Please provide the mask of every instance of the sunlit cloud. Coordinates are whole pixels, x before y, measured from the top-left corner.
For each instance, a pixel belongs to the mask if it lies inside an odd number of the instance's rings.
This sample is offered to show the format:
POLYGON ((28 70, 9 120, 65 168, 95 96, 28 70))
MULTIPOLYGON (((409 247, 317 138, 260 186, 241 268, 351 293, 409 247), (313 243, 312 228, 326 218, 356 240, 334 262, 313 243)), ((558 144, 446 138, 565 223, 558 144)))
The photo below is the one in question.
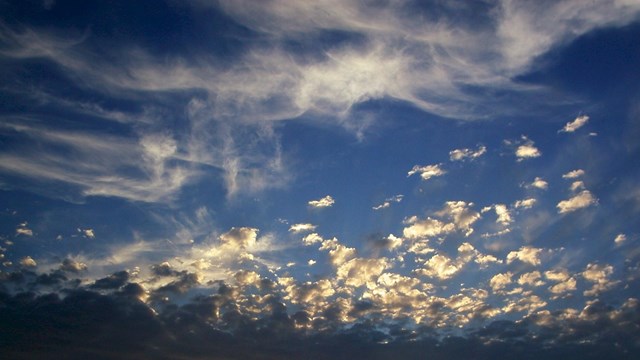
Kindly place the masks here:
POLYGON ((411 176, 415 174, 420 174, 421 180, 428 180, 434 177, 445 175, 447 171, 441 168, 441 164, 430 165, 422 166, 416 165, 409 171, 407 176, 411 176))
POLYGON ((574 132, 578 129, 585 125, 588 121, 589 120, 589 116, 585 115, 581 115, 577 117, 572 121, 567 123, 559 132, 570 132, 568 133, 574 132))
POLYGON ((456 149, 449 152, 451 162, 452 161, 461 161, 466 159, 473 160, 480 157, 486 153, 486 147, 481 145, 475 150, 470 149, 468 148, 456 149))
POLYGON ((594 205, 598 203, 598 199, 593 196, 588 190, 584 190, 569 199, 561 201, 557 204, 558 213, 562 214, 571 212, 594 205))
POLYGON ((321 208, 330 207, 334 205, 335 201, 330 195, 329 195, 317 200, 312 200, 308 202, 308 205, 315 208, 321 208))

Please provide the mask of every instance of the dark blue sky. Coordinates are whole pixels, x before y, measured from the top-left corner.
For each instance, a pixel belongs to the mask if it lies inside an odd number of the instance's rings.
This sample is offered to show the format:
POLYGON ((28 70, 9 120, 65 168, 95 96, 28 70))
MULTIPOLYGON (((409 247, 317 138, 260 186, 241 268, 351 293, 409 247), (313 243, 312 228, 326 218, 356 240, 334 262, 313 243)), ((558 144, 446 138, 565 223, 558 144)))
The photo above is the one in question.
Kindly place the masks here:
POLYGON ((52 357, 63 350, 72 358, 381 358, 416 358, 428 352, 436 359, 491 358, 508 352, 515 358, 635 358, 639 351, 640 178, 640 4, 636 1, 313 1, 31 1, 0 1, 0 324, 0 351, 11 358, 52 357))

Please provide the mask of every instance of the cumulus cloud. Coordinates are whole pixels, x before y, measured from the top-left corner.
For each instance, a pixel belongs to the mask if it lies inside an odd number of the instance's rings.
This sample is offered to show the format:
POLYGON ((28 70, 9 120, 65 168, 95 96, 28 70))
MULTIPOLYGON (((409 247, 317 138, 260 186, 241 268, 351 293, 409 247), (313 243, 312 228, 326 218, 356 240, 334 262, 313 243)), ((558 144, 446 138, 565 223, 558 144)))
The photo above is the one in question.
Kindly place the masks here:
POLYGON ((576 290, 576 286, 577 282, 575 278, 574 277, 570 277, 552 286, 547 289, 552 293, 558 295, 562 294, 576 290))
POLYGON ((319 208, 332 207, 335 202, 335 200, 329 195, 317 200, 312 200, 308 202, 308 205, 314 208, 319 208))
POLYGON ((583 126, 588 122, 589 118, 589 116, 585 115, 580 115, 570 122, 565 123, 567 124, 558 132, 568 132, 570 133, 575 131, 583 126))
POLYGON ((448 224, 436 219, 428 218, 421 220, 414 216, 404 221, 406 225, 411 225, 403 229, 403 237, 410 239, 416 239, 434 237, 454 231, 455 227, 453 224, 448 224))
POLYGON ((536 158, 542 155, 538 148, 536 148, 534 142, 526 137, 522 136, 523 143, 516 148, 515 154, 519 161, 531 158, 536 158))
POLYGON ((585 171, 581 169, 575 169, 577 170, 573 170, 567 173, 562 175, 563 178, 568 179, 574 179, 583 176, 585 173, 585 171))
POLYGON ((457 274, 461 269, 460 265, 456 264, 454 260, 444 255, 440 254, 436 254, 424 263, 424 268, 416 270, 417 273, 427 276, 436 278, 441 280, 445 280, 450 278, 457 274))
POLYGON ((408 176, 411 176, 415 174, 420 174, 421 180, 428 180, 434 177, 443 176, 441 175, 447 174, 445 170, 441 168, 441 164, 430 165, 422 166, 416 165, 408 172, 408 176))
POLYGON ((505 272, 507 273, 500 273, 493 276, 490 280, 489 284, 493 291, 496 292, 500 292, 508 285, 512 283, 512 279, 513 273, 509 272, 505 272))
POLYGON ((316 233, 312 233, 307 235, 302 239, 302 240, 305 245, 311 245, 315 243, 319 243, 323 241, 322 237, 318 234, 316 233))
POLYGON ((530 187, 539 188, 537 189, 546 190, 548 187, 548 182, 539 177, 536 177, 534 180, 529 186, 530 187))
POLYGON ((578 194, 567 200, 560 201, 557 205, 558 213, 562 214, 564 213, 568 213, 597 204, 599 200, 591 194, 588 190, 583 190, 578 194))
POLYGON ((30 256, 26 256, 26 257, 21 258, 19 262, 21 266, 28 267, 36 267, 37 265, 36 261, 30 256))
POLYGON ((541 286, 545 284, 545 282, 541 280, 542 274, 538 271, 532 271, 534 272, 525 273, 521 275, 518 279, 518 284, 523 285, 527 285, 535 287, 541 286))
POLYGON ((486 147, 481 145, 475 150, 473 150, 468 148, 456 149, 449 152, 451 162, 452 161, 460 161, 468 159, 470 160, 474 160, 478 158, 486 153, 486 147))
POLYGON ((609 265, 603 265, 592 263, 590 263, 582 273, 585 280, 593 283, 592 288, 584 291, 584 296, 596 296, 603 292, 610 290, 615 286, 621 282, 619 281, 614 281, 609 278, 614 272, 613 266, 609 265))
POLYGON ((516 260, 516 259, 521 261, 535 266, 541 264, 540 257, 541 252, 542 254, 543 249, 527 246, 523 246, 517 251, 512 251, 508 253, 507 258, 507 263, 510 263, 516 260))
POLYGON ((289 231, 294 233, 298 233, 314 231, 317 227, 318 226, 308 223, 297 223, 299 224, 294 224, 290 226, 289 231))
POLYGON ((496 222, 504 226, 506 226, 513 222, 513 220, 509 211, 506 205, 502 204, 497 204, 493 206, 497 216, 497 218, 496 222))
POLYGON ((475 203, 460 201, 446 201, 443 209, 435 213, 435 215, 448 218, 450 220, 457 230, 464 231, 465 236, 469 236, 474 230, 471 226, 481 218, 481 214, 471 209, 475 203))
POLYGON ((536 203, 538 201, 534 198, 526 198, 528 199, 518 200, 512 205, 517 209, 521 209, 519 208, 525 209, 529 209, 533 207, 536 203))

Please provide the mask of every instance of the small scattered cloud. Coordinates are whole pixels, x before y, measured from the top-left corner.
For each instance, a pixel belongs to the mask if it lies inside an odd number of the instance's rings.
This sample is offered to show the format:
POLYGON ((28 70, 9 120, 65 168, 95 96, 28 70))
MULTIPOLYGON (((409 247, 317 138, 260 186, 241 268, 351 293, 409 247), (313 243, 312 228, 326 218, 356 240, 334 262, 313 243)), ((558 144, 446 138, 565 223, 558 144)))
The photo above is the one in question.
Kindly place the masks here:
POLYGON ((497 216, 496 224, 497 223, 498 223, 504 226, 508 226, 509 224, 513 222, 510 212, 506 205, 502 204, 497 204, 493 206, 497 216))
POLYGON ((583 190, 585 189, 585 185, 583 181, 575 181, 570 185, 569 189, 573 192, 574 192, 578 190, 583 190))
POLYGON ((33 232, 32 230, 25 227, 20 227, 16 229, 16 235, 33 236, 33 232))
POLYGON ((314 208, 321 208, 330 207, 334 205, 335 201, 330 195, 329 195, 317 200, 312 200, 308 202, 308 205, 314 208))
POLYGON ((560 130, 557 132, 567 132, 569 133, 574 132, 578 129, 585 125, 588 121, 590 117, 586 115, 582 115, 577 117, 572 121, 571 122, 567 122, 565 126, 560 130))
POLYGON ((423 166, 415 165, 408 173, 408 177, 418 173, 423 180, 428 180, 434 177, 442 176, 447 173, 446 170, 442 169, 441 164, 435 164, 433 165, 429 165, 423 166))
POLYGON ((481 145, 475 150, 474 150, 468 148, 456 149, 449 152, 451 162, 452 161, 461 161, 469 159, 470 160, 474 160, 486 153, 486 147, 481 145))
POLYGON ((518 159, 518 161, 522 161, 526 159, 532 158, 536 158, 541 156, 541 152, 535 145, 533 141, 529 139, 525 136, 522 136, 522 144, 517 147, 515 154, 518 159))
POLYGON ((560 201, 557 205, 558 213, 562 214, 565 213, 569 213, 598 203, 598 199, 591 194, 588 190, 583 190, 578 194, 567 200, 560 201))
POLYGON ((603 292, 610 290, 621 281, 614 281, 609 278, 614 272, 613 266, 590 263, 582 273, 585 280, 593 283, 592 288, 584 291, 584 296, 596 296, 603 292))
POLYGON ((626 234, 620 233, 614 239, 614 244, 617 246, 622 245, 625 241, 626 243, 627 238, 626 234))
POLYGON ((543 179, 540 177, 536 177, 532 183, 526 186, 543 190, 547 190, 548 188, 548 182, 543 179))
POLYGON ((515 202, 513 206, 517 209, 529 209, 533 207, 536 203, 538 201, 534 198, 526 198, 528 199, 519 200, 515 202))
POLYGON ((405 196, 400 194, 392 197, 388 198, 382 203, 376 206, 372 207, 373 210, 379 210, 383 209, 388 208, 390 207, 392 203, 398 203, 402 201, 404 197, 405 196))
POLYGON ((26 257, 21 258, 19 262, 21 266, 28 267, 36 267, 37 265, 36 261, 30 256, 26 256, 26 257))
POLYGON ((314 231, 317 227, 318 226, 308 223, 298 223, 290 226, 289 231, 290 232, 294 233, 298 233, 314 231))
POLYGON ((585 173, 585 171, 581 169, 575 169, 577 170, 573 170, 567 173, 562 175, 563 178, 568 179, 574 179, 583 176, 585 173))

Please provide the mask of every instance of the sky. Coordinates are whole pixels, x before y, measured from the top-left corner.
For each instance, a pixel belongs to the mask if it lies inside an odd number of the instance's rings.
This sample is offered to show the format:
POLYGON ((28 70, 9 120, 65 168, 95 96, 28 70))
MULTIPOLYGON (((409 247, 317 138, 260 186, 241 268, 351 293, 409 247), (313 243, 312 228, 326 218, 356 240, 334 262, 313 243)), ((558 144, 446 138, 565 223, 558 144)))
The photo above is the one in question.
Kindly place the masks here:
POLYGON ((164 0, 114 1, 0 0, 0 354, 7 358, 182 359, 494 359, 634 359, 640 356, 640 79, 640 4, 638 0, 479 1, 341 0, 164 0))

